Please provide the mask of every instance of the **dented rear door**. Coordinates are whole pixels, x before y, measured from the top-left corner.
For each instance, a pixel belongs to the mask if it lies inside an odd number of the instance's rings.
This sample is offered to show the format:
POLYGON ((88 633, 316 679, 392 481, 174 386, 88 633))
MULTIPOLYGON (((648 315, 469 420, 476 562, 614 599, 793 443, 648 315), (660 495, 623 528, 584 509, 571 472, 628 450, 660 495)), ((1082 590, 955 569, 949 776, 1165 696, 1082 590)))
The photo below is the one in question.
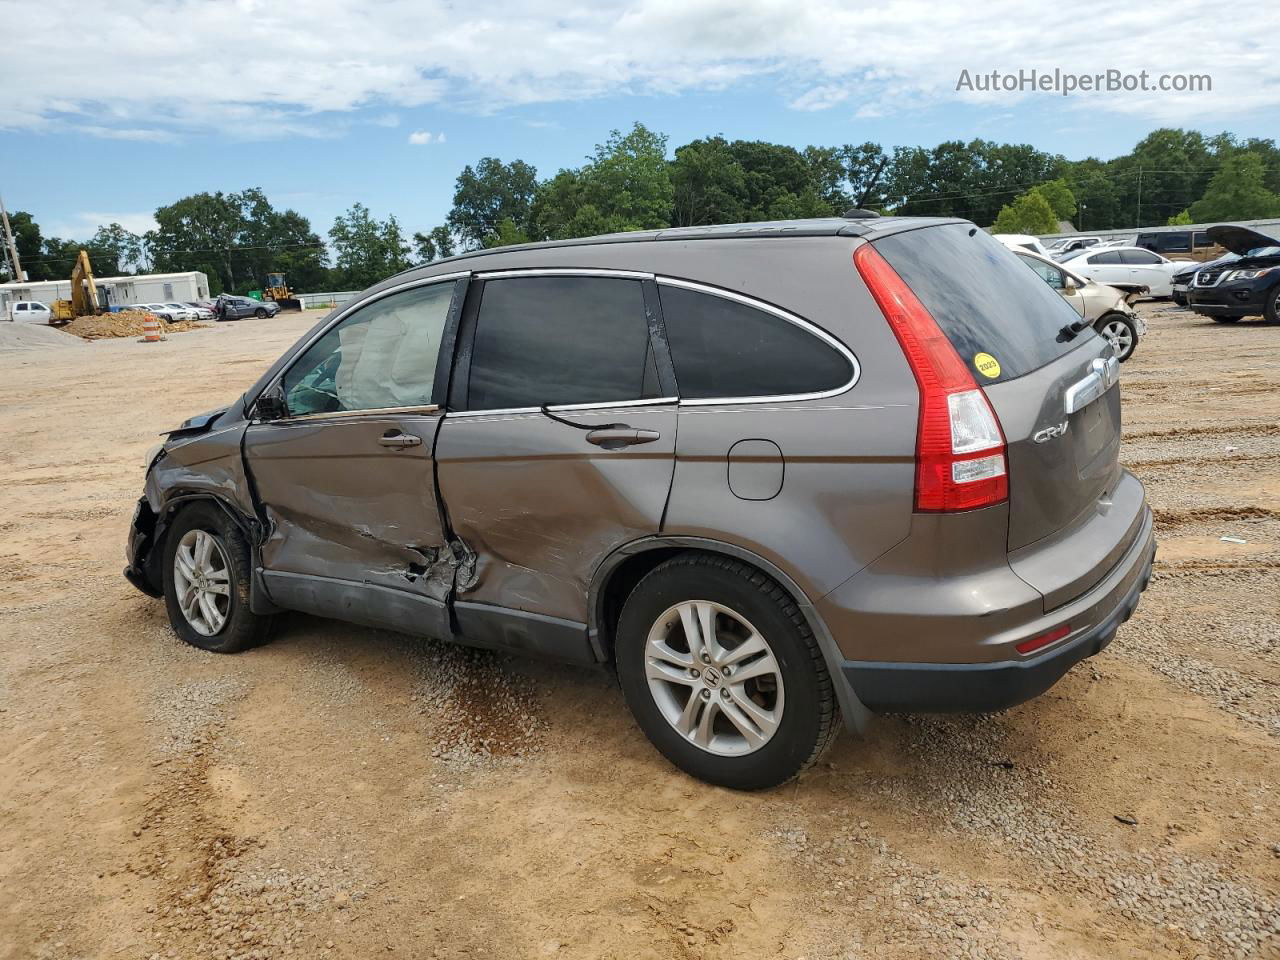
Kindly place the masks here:
POLYGON ((436 365, 464 283, 451 282, 412 286, 374 300, 344 316, 282 372, 279 382, 289 413, 282 419, 252 422, 245 435, 245 460, 268 531, 261 553, 265 580, 272 598, 285 607, 432 636, 448 637, 447 599, 453 586, 454 562, 438 507, 433 458, 442 414, 436 393, 436 365))
POLYGON ((604 557, 621 544, 659 531, 673 473, 677 402, 663 342, 656 336, 652 281, 633 273, 506 272, 472 288, 459 337, 459 362, 437 451, 439 481, 450 527, 467 551, 468 569, 460 570, 454 610, 465 640, 510 648, 528 648, 567 659, 586 659, 587 592, 591 576, 604 557))

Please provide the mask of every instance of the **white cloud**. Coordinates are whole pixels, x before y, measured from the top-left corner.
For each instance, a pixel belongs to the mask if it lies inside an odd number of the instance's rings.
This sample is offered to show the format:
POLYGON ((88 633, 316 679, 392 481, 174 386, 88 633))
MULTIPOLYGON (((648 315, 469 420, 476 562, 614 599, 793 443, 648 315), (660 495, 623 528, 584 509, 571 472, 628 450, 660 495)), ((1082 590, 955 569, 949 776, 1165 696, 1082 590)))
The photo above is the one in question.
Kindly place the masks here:
POLYGON ((47 236, 87 240, 101 226, 118 223, 130 232, 140 235, 157 227, 152 211, 108 212, 87 211, 77 214, 69 220, 55 221, 47 224, 41 223, 42 233, 47 236))
POLYGON ((444 133, 433 134, 429 131, 424 130, 420 130, 409 133, 408 142, 413 145, 426 145, 434 143, 444 143, 446 138, 444 133))
MULTIPOLYGON (((775 87, 778 100, 805 111, 846 103, 851 115, 872 116, 955 102, 994 103, 1004 108, 1027 101, 1131 115, 1155 124, 1218 120, 1280 108, 1280 5, 1259 3, 1249 8, 1248 31, 1224 29, 1221 17, 1205 16, 1199 0, 1163 0, 1158 13, 1105 0, 1079 0, 1069 7, 991 0, 981 9, 921 0, 883 0, 875 5, 814 0, 501 0, 459 9, 445 0, 240 0, 234 3, 196 3, 191 0, 115 0, 92 18, 97 53, 63 59, 49 70, 45 45, 9 44, 0 63, 0 128, 46 131, 87 129, 99 135, 148 140, 213 134, 243 138, 339 136, 352 126, 356 109, 383 117, 423 106, 489 113, 514 105, 574 102, 597 97, 722 89, 743 82, 775 87), (1061 98, 1050 94, 957 92, 959 71, 1055 69, 1080 72, 1212 73, 1213 93, 1114 93, 1061 98), (260 52, 243 63, 209 54, 220 49, 260 52)), ((0 0, 0 22, 22 22, 24 36, 59 36, 83 14, 81 0, 0 0)))
POLYGON ((829 109, 849 98, 850 90, 834 85, 821 85, 812 88, 790 101, 788 105, 793 109, 803 111, 820 111, 829 109))

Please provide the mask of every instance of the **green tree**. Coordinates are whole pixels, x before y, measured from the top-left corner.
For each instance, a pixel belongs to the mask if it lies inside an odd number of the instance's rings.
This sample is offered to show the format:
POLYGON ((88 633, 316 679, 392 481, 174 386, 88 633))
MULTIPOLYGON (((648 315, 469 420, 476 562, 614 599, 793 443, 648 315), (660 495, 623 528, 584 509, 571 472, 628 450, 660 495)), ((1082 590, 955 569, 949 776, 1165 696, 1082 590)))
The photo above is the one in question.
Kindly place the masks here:
POLYGON ((540 186, 532 211, 530 235, 536 238, 560 239, 605 233, 660 228, 670 225, 674 193, 670 167, 666 159, 666 138, 637 123, 627 135, 615 130, 582 167, 576 170, 563 170, 540 186))
POLYGON ((1191 216, 1189 210, 1183 210, 1183 211, 1167 220, 1167 225, 1172 226, 1190 225, 1195 222, 1191 216))
POLYGON ((64 270, 60 264, 46 262, 44 255, 44 243, 40 227, 28 211, 11 211, 8 215, 22 269, 31 281, 38 281, 56 279, 64 273, 69 274, 72 265, 67 263, 64 270))
POLYGON ((1073 221, 1077 211, 1077 203, 1074 194, 1064 179, 1059 178, 1039 185, 1036 187, 1048 202, 1057 220, 1062 221, 1073 221))
POLYGON ((1012 204, 1002 207, 995 221, 993 233, 1027 234, 1036 235, 1057 232, 1058 223, 1053 210, 1045 196, 1036 188, 1032 188, 1014 200, 1012 204))
POLYGON ((879 210, 885 206, 885 187, 892 160, 877 143, 867 142, 860 145, 846 145, 839 149, 844 168, 848 199, 853 207, 879 210))
POLYGON ((1262 159, 1251 153, 1239 153, 1226 159, 1218 172, 1210 182, 1202 198, 1189 207, 1191 222, 1204 223, 1216 221, 1267 218, 1280 216, 1280 196, 1265 187, 1265 167, 1262 159))
POLYGON ((720 136, 693 141, 676 149, 670 172, 673 190, 672 224, 678 226, 696 226, 709 224, 742 222, 746 221, 746 172, 733 156, 728 141, 720 136))
POLYGON ((113 223, 99 227, 86 246, 96 276, 117 276, 136 271, 143 258, 142 241, 139 236, 127 230, 121 224, 113 223))
POLYGON ((447 219, 448 227, 460 237, 465 248, 476 248, 486 245, 486 239, 495 234, 500 221, 509 220, 521 230, 528 230, 531 209, 538 187, 537 170, 519 159, 507 164, 495 157, 484 157, 474 167, 466 166, 456 179, 453 207, 447 219))
POLYGON ((345 213, 337 217, 329 233, 334 252, 338 278, 344 287, 362 289, 410 266, 409 256, 410 248, 404 241, 398 222, 393 215, 383 222, 372 217, 367 207, 357 202, 345 213))
POLYGON ((414 232, 413 241, 415 255, 419 263, 426 263, 453 256, 455 252, 455 242, 453 236, 448 227, 442 225, 434 228, 428 233, 414 232))
POLYGON ((235 193, 198 193, 156 209, 157 228, 146 235, 144 244, 156 270, 161 272, 199 270, 209 275, 212 288, 242 293, 261 286, 268 271, 282 270, 296 289, 327 285, 324 266, 327 255, 322 239, 312 231, 308 219, 292 210, 276 211, 259 188, 251 188, 235 193))
POLYGON ((494 232, 487 236, 485 244, 486 248, 492 248, 527 243, 531 239, 512 219, 503 219, 497 224, 494 232))

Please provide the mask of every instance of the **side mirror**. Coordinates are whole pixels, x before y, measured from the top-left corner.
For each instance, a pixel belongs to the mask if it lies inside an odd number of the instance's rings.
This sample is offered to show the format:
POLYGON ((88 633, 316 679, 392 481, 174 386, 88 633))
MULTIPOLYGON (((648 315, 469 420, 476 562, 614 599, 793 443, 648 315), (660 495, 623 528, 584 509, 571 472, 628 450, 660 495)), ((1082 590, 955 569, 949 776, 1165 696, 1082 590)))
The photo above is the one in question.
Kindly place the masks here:
POLYGON ((254 411, 257 418, 266 421, 271 421, 283 419, 288 415, 287 405, 282 392, 278 386, 265 392, 258 397, 254 406, 254 411))

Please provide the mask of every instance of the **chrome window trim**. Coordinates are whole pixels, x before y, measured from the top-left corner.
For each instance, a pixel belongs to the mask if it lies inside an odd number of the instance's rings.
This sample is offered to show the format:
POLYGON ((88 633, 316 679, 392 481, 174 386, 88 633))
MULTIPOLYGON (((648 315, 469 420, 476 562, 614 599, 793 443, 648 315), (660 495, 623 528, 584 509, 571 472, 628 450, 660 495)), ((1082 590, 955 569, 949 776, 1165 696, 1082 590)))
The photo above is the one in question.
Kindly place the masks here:
POLYGON ((586 277, 606 277, 637 280, 654 280, 654 274, 646 272, 608 268, 558 268, 534 267, 532 268, 516 268, 478 272, 474 274, 475 279, 486 280, 546 276, 557 277, 581 276, 586 277))
MULTIPOLYGON (((578 411, 585 412, 618 408, 625 408, 679 403, 679 397, 664 397, 660 398, 645 398, 634 400, 577 404, 562 404, 548 405, 547 409, 556 413, 578 411)), ((448 411, 445 416, 452 418, 466 416, 475 417, 479 416, 541 414, 541 408, 536 406, 514 408, 500 408, 481 410, 448 411)))
POLYGON ((255 417, 251 422, 255 424, 264 424, 285 425, 298 422, 313 423, 318 421, 341 420, 363 417, 385 417, 419 415, 426 415, 438 412, 442 408, 435 404, 361 409, 357 410, 302 414, 283 418, 279 420, 263 420, 255 417))
POLYGON ((861 375, 860 364, 855 354, 840 340, 816 325, 794 314, 768 303, 742 294, 701 283, 658 275, 655 279, 658 284, 672 286, 727 299, 775 316, 804 330, 840 353, 851 364, 851 378, 844 385, 825 391, 761 396, 712 398, 681 398, 680 406, 719 406, 804 401, 830 398, 844 394, 857 384, 861 375))
MULTIPOLYGON (((462 271, 403 282, 367 298, 344 306, 329 322, 298 349, 289 363, 258 393, 258 397, 281 385, 282 380, 303 355, 316 343, 351 314, 388 296, 421 286, 457 281, 472 275, 470 271, 462 271)), ((279 421, 263 421, 255 417, 251 423, 278 423, 320 417, 331 417, 337 414, 361 414, 369 411, 360 410, 318 414, 306 414, 286 417, 279 421)), ((378 408, 384 410, 423 410, 423 404, 412 407, 378 408)))

